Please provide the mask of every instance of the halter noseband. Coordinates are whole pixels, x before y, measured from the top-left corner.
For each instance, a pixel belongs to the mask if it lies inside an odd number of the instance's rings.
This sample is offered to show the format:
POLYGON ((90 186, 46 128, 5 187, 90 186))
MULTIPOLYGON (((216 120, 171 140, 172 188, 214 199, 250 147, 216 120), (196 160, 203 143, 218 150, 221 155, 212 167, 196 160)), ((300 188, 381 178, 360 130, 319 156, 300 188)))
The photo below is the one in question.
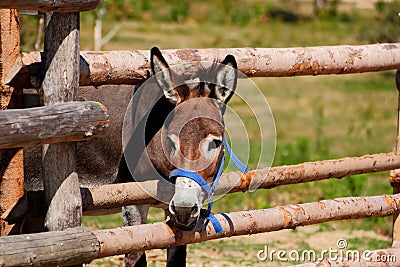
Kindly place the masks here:
MULTIPOLYGON (((211 212, 213 201, 212 197, 217 186, 223 170, 225 158, 225 152, 224 150, 217 174, 211 186, 205 181, 205 179, 195 172, 189 170, 178 168, 170 171, 169 179, 172 180, 178 177, 185 177, 190 179, 194 181, 206 191, 209 199, 208 209, 201 213, 201 216, 211 222, 217 234, 223 231, 222 226, 218 220, 211 212)), ((245 175, 250 169, 234 154, 224 135, 223 140, 224 147, 230 158, 236 167, 245 175)))

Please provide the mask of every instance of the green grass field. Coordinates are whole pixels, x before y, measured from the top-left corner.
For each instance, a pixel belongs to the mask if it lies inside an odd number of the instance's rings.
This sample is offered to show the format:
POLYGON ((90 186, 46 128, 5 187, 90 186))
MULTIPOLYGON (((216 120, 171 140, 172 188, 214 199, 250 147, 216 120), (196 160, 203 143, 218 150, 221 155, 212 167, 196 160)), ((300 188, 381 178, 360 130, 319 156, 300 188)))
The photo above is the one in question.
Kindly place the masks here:
MULTIPOLYGON (((395 87, 395 72, 389 72, 309 77, 275 78, 258 78, 254 80, 268 101, 276 123, 277 145, 273 166, 296 164, 301 162, 394 151, 396 131, 397 91, 395 87)), ((222 21, 218 24, 218 12, 210 22, 206 18, 207 8, 200 5, 197 10, 198 14, 178 22, 152 20, 150 15, 146 11, 141 19, 127 20, 120 22, 111 19, 105 25, 105 31, 110 30, 117 22, 123 26, 113 40, 104 46, 104 50, 150 49, 154 45, 162 49, 177 48, 240 47, 285 47, 354 44, 364 44, 363 31, 375 23, 371 18, 376 15, 371 9, 369 15, 349 9, 337 17, 323 17, 319 19, 301 19, 295 22, 283 22, 279 20, 260 21, 242 14, 236 14, 236 18, 242 18, 246 23, 222 21)), ((389 183, 388 172, 374 174, 358 175, 345 178, 282 187, 250 193, 239 193, 226 196, 215 203, 214 213, 265 208, 291 203, 301 203, 346 196, 354 196, 390 194, 392 190, 389 183)), ((390 246, 391 218, 374 218, 364 220, 327 223, 311 228, 311 233, 300 234, 293 230, 288 234, 293 239, 300 235, 306 240, 296 242, 292 247, 299 249, 305 249, 314 245, 308 241, 314 233, 334 233, 338 231, 345 234, 352 246, 357 248, 370 249, 390 246), (360 237, 357 231, 373 232, 380 235, 366 238, 360 237)), ((234 266, 238 265, 251 266, 259 264, 254 257, 246 257, 262 248, 262 242, 251 242, 247 239, 229 239, 189 246, 189 252, 203 255, 189 258, 189 266, 198 266, 199 261, 205 266, 234 266), (216 254, 225 255, 223 262, 214 262, 211 257, 216 254), (203 253, 199 251, 207 251, 211 254, 203 253)), ((95 229, 116 227, 122 224, 119 215, 98 217, 86 217, 83 224, 95 229)), ((93 17, 82 14, 81 50, 91 50, 93 46, 92 35, 93 17)), ((27 29, 24 39, 24 50, 32 50, 31 29, 27 29)), ((163 213, 156 209, 151 209, 149 221, 163 220, 163 213)), ((111 266, 122 263, 119 259, 112 261, 98 261, 96 265, 111 266)), ((156 255, 150 262, 156 267, 163 263, 162 258, 156 255)), ((32 23, 31 19, 23 19, 22 25, 32 23)), ((276 240, 274 244, 281 245, 288 242, 276 240)), ((255 159, 250 158, 250 167, 255 165, 255 159)), ((240 105, 239 101, 233 100, 233 104, 240 105)))

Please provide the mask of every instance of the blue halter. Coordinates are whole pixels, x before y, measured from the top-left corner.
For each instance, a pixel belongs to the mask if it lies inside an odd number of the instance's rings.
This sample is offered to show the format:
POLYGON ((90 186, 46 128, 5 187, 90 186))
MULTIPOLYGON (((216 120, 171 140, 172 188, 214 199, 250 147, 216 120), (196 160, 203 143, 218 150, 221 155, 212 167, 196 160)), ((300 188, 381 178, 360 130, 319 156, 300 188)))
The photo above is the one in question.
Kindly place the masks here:
MULTIPOLYGON (((179 168, 175 169, 170 172, 169 179, 172 180, 178 177, 185 177, 190 179, 194 181, 204 189, 207 193, 209 200, 208 208, 200 215, 211 222, 216 232, 219 233, 223 230, 221 225, 217 218, 211 213, 213 202, 212 196, 217 186, 223 170, 225 158, 225 153, 224 153, 216 176, 211 186, 205 181, 205 179, 195 172, 179 168)), ((234 154, 224 135, 223 139, 223 143, 225 148, 225 151, 229 154, 230 158, 237 168, 245 175, 250 169, 234 154)))

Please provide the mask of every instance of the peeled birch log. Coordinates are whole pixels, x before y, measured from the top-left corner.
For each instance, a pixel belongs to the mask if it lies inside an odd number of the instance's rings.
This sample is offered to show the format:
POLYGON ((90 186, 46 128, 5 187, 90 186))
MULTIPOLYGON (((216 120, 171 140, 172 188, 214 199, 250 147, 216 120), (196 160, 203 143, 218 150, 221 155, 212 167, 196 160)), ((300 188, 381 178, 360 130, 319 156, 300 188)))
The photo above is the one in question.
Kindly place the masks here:
POLYGON ((48 263, 61 265, 85 263, 94 259, 136 251, 141 251, 193 243, 234 236, 254 234, 285 229, 291 229, 302 226, 336 220, 364 218, 371 217, 388 216, 400 210, 400 194, 368 197, 351 197, 294 205, 287 205, 268 209, 234 212, 216 215, 224 231, 217 234, 211 224, 206 225, 201 221, 193 231, 182 231, 177 229, 165 222, 138 225, 90 232, 84 228, 77 228, 54 232, 3 237, 0 237, 0 265, 5 266, 38 266, 44 263, 48 263))
POLYGON ((110 230, 101 230, 94 232, 100 244, 99 258, 113 255, 122 254, 134 251, 140 251, 194 243, 215 239, 233 236, 255 234, 265 232, 276 231, 284 229, 291 229, 302 226, 337 220, 387 216, 392 214, 400 209, 400 194, 395 195, 388 195, 368 197, 351 197, 294 205, 288 205, 268 209, 234 212, 216 215, 223 229, 223 232, 217 234, 211 224, 207 224, 205 230, 201 225, 192 231, 182 231, 172 228, 165 222, 117 228, 110 230))
MULTIPOLYGON (((269 169, 252 170, 245 175, 239 172, 234 172, 223 174, 220 179, 215 194, 218 195, 229 193, 247 191, 252 183, 261 185, 258 188, 271 188, 283 185, 308 182, 333 178, 340 178, 351 175, 365 173, 382 171, 400 168, 400 156, 393 153, 368 155, 361 157, 348 157, 340 159, 301 163, 297 165, 273 167, 269 169)), ((170 188, 157 189, 158 181, 148 181, 146 182, 139 182, 120 184, 107 185, 85 189, 82 191, 84 211, 93 211, 98 210, 111 209, 127 205, 156 204, 157 200, 152 197, 161 191, 167 195, 172 195, 175 189, 171 186, 170 188)), ((163 186, 167 185, 163 182, 163 186)))
MULTIPOLYGON (((228 193, 248 191, 251 181, 257 184, 261 184, 259 188, 271 188, 283 185, 308 182, 333 178, 340 178, 351 175, 365 173, 382 171, 400 168, 400 156, 393 153, 368 155, 361 157, 349 157, 340 159, 311 162, 288 166, 279 166, 268 169, 253 170, 244 175, 239 172, 235 172, 227 173, 222 175, 216 189, 216 195, 228 193)), ((81 192, 83 209, 85 215, 94 215, 114 213, 117 208, 128 205, 159 204, 158 200, 153 197, 157 195, 157 192, 163 192, 164 195, 163 199, 167 199, 168 195, 172 196, 174 192, 174 188, 172 185, 168 187, 168 183, 163 183, 162 191, 158 187, 158 181, 146 181, 144 182, 136 182, 116 184, 112 184, 89 188, 81 188, 81 192)), ((43 191, 30 192, 6 212, 6 220, 12 222, 17 222, 23 219, 25 213, 30 209, 35 215, 33 217, 42 216, 43 191)))
MULTIPOLYGON (((351 46, 346 45, 338 46, 305 47, 289 48, 234 48, 162 50, 163 55, 171 67, 186 61, 221 61, 226 55, 231 54, 235 56, 238 63, 238 69, 248 77, 283 77, 307 75, 345 74, 400 69, 400 43, 382 44, 351 46)), ((149 51, 145 50, 135 51, 116 51, 102 52, 82 51, 80 65, 80 86, 92 85, 97 86, 107 84, 136 84, 142 82, 149 69, 149 51)), ((31 77, 40 77, 40 70, 39 65, 41 57, 39 52, 22 53, 21 71, 14 79, 15 87, 32 88, 31 77)))

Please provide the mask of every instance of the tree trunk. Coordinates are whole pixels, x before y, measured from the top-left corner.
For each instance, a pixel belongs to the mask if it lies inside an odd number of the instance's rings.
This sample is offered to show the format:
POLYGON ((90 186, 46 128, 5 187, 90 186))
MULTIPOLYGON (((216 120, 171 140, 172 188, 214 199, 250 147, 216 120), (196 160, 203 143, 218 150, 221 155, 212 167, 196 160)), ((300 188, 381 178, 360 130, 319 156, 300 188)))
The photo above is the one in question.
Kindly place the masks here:
POLYGON ((94 29, 94 50, 97 51, 101 51, 102 47, 102 20, 104 15, 106 11, 106 7, 107 6, 103 5, 97 10, 96 11, 96 15, 94 29))

